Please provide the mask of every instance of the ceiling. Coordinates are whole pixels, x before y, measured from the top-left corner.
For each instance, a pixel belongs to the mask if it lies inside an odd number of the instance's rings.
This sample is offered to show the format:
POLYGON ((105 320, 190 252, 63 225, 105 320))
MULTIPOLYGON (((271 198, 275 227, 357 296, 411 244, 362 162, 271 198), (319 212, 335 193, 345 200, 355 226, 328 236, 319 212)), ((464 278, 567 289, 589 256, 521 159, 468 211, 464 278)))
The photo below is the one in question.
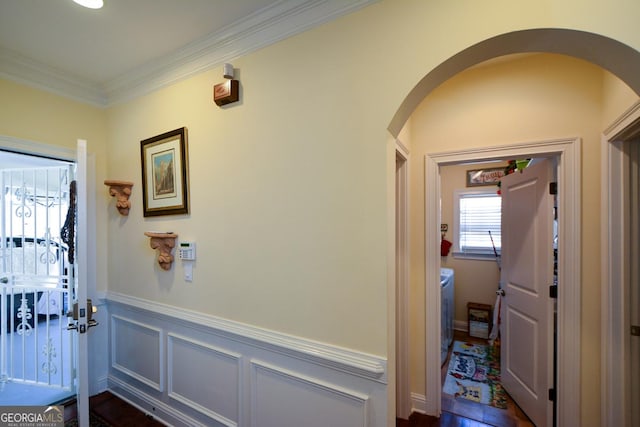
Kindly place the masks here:
POLYGON ((240 56, 368 5, 377 0, 104 0, 104 7, 99 10, 86 9, 69 0, 0 0, 0 77, 26 84, 103 107, 135 97, 230 61, 240 56))

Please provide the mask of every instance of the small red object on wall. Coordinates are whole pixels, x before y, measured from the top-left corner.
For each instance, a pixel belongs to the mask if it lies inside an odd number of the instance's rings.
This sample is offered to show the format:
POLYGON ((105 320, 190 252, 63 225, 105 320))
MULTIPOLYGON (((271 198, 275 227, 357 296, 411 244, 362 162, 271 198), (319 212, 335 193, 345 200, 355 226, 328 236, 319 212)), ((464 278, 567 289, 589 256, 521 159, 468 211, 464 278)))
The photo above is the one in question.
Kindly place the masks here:
POLYGON ((448 256, 450 249, 453 244, 453 243, 443 238, 442 237, 441 244, 441 256, 448 256))

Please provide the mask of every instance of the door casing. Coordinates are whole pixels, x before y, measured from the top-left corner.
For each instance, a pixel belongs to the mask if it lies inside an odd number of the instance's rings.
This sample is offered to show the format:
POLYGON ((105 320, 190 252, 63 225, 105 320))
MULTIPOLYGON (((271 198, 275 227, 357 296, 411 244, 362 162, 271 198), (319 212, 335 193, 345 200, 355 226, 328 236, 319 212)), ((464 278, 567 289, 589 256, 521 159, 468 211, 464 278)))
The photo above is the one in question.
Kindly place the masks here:
POLYGON ((409 229, 408 207, 409 193, 408 189, 409 173, 409 156, 407 151, 398 141, 396 149, 396 254, 395 262, 396 292, 396 418, 408 419, 411 412, 411 404, 409 376, 409 229))
MULTIPOLYGON (((78 150, 13 137, 5 135, 0 135, 0 149, 26 154, 30 154, 73 162, 77 162, 78 150)), ((96 234, 96 222, 97 214, 96 210, 95 161, 95 153, 86 153, 86 143, 85 150, 88 165, 86 169, 87 180, 84 191, 86 195, 86 222, 84 226, 91 234, 96 234)), ((103 298, 103 292, 97 292, 96 284, 97 257, 95 239, 90 239, 85 242, 86 248, 82 256, 85 267, 88 297, 93 299, 95 305, 100 304, 102 310, 107 308, 101 302, 103 298)), ((106 382, 107 360, 96 354, 92 355, 93 366, 91 370, 91 378, 87 373, 88 383, 83 385, 88 394, 94 394, 106 389, 106 382)))
POLYGON ((629 187, 629 160, 625 145, 640 136, 640 101, 638 101, 605 130, 601 142, 601 165, 603 180, 601 187, 602 225, 602 287, 601 292, 602 380, 603 388, 601 410, 601 425, 614 425, 624 427, 631 425, 631 409, 630 360, 631 354, 629 334, 630 322, 630 314, 629 300, 631 255, 629 237, 630 226, 628 193, 629 187))
POLYGON ((558 212, 559 233, 558 238, 558 282, 564 285, 558 288, 558 336, 557 419, 558 425, 580 425, 580 419, 580 384, 580 362, 581 342, 580 338, 581 264, 580 250, 581 246, 581 165, 580 161, 581 139, 577 138, 564 139, 473 149, 462 151, 426 154, 425 159, 425 282, 426 333, 425 342, 426 374, 425 407, 427 414, 439 416, 441 412, 440 347, 440 285, 439 281, 440 261, 439 243, 440 235, 440 166, 465 162, 538 157, 558 157, 558 212))

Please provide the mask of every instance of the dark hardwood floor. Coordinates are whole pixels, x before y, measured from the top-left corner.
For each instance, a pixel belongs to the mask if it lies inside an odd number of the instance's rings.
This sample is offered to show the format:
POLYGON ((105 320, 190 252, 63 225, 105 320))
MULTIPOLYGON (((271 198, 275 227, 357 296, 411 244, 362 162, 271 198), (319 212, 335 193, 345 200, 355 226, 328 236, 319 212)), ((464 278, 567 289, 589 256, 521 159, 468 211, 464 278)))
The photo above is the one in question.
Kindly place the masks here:
MULTIPOLYGON (((91 415, 98 418, 100 422, 92 421, 92 426, 120 427, 155 427, 164 426, 164 424, 147 415, 140 410, 107 391, 91 397, 89 403, 91 415)), ((65 425, 73 425, 72 421, 76 419, 77 415, 77 409, 75 401, 65 404, 65 425)))
POLYGON ((503 426, 502 424, 487 424, 447 412, 443 412, 440 418, 433 417, 417 413, 413 413, 408 420, 397 419, 396 427, 468 427, 503 426))

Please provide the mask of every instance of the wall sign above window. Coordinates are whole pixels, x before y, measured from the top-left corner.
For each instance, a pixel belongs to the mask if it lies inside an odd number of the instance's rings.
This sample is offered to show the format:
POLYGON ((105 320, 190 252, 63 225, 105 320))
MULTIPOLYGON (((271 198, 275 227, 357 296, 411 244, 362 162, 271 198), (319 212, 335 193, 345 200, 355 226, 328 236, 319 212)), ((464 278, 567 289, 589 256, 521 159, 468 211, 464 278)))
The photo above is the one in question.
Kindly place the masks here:
POLYGON ((496 185, 505 174, 505 167, 499 167, 497 168, 490 168, 471 170, 466 171, 466 187, 483 186, 496 185))

